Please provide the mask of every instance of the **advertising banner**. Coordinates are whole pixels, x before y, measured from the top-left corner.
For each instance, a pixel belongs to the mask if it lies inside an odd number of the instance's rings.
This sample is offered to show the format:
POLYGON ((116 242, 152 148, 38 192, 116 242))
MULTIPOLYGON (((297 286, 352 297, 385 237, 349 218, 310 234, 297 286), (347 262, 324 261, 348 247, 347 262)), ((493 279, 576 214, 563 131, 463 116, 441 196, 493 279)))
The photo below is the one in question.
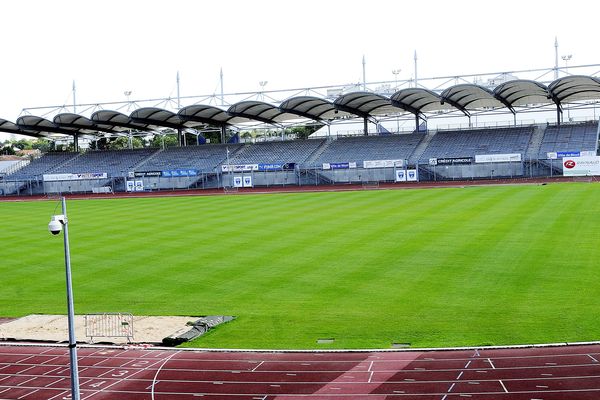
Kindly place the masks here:
POLYGON ((343 169, 356 168, 356 163, 342 162, 338 162, 336 163, 323 163, 323 169, 325 170, 332 169, 343 169), (353 166, 350 165, 353 164, 353 166))
POLYGON ((563 176, 585 176, 600 175, 600 157, 596 156, 587 156, 585 157, 573 157, 563 158, 562 162, 563 166, 563 176))
POLYGON ((407 181, 418 181, 418 171, 415 169, 408 169, 406 172, 406 177, 407 181))
POLYGON ((395 181, 398 182, 402 182, 406 181, 406 170, 402 169, 398 169, 396 170, 396 174, 395 181))
POLYGON ((258 164, 258 171, 275 171, 294 170, 295 168, 296 163, 274 163, 268 164, 260 163, 262 164, 258 164))
POLYGON ((474 158, 470 157, 455 157, 453 158, 433 158, 429 160, 429 164, 432 165, 459 165, 472 164, 474 158))
POLYGON ((141 180, 136 180, 135 183, 135 191, 144 191, 144 182, 141 180))
POLYGON ((565 158, 576 157, 580 157, 581 155, 579 151, 559 151, 561 152, 556 152, 557 158, 565 158))
POLYGON ((129 192, 135 191, 135 182, 133 181, 126 181, 126 191, 129 192))
POLYGON ((364 161, 363 162, 363 168, 367 169, 372 168, 383 168, 402 167, 403 165, 403 160, 366 160, 364 161))
POLYGON ((80 180, 84 180, 107 179, 108 176, 107 173, 64 173, 60 174, 43 174, 43 180, 48 182, 51 181, 80 180))
POLYGON ((141 171, 139 172, 135 172, 131 175, 134 175, 129 177, 159 177, 163 174, 162 173, 161 171, 141 171))
POLYGON ((251 175, 246 175, 244 176, 243 177, 243 187, 251 187, 253 186, 252 177, 251 175))
POLYGON ((475 155, 475 163, 489 163, 510 162, 521 162, 521 153, 513 153, 511 154, 501 154, 479 155, 475 155))
POLYGON ((259 167, 259 164, 241 164, 239 165, 222 165, 221 168, 223 172, 230 172, 228 171, 237 172, 244 172, 257 171, 259 167))

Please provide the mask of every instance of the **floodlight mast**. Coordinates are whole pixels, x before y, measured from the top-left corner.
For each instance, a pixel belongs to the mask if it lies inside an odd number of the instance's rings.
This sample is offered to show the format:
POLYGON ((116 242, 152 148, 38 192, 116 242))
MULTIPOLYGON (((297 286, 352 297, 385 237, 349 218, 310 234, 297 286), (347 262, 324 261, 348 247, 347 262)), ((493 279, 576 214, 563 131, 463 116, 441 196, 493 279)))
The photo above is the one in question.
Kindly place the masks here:
POLYGON ((66 200, 63 195, 61 198, 62 212, 62 216, 54 216, 49 224, 49 228, 52 234, 58 234, 53 224, 58 220, 62 225, 63 229, 65 264, 67 295, 69 345, 71 385, 71 396, 72 400, 80 400, 79 381, 77 355, 76 342, 74 324, 74 312, 72 286, 71 273, 70 253, 68 231, 68 221, 66 209, 66 200))

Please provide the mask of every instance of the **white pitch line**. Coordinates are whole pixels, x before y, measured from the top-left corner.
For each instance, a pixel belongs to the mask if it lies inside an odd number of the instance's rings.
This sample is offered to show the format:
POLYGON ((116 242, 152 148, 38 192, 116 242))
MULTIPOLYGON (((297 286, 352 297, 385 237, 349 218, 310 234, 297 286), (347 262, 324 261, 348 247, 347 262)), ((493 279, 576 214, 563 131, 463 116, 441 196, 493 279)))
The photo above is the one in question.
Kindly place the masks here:
POLYGON ((151 399, 154 400, 155 398, 154 392, 155 386, 155 384, 157 380, 157 378, 161 370, 171 358, 178 354, 179 354, 179 352, 175 352, 165 359, 164 361, 158 369, 153 379, 151 394, 151 399))
POLYGON ((500 383, 503 389, 506 393, 509 393, 502 380, 499 380, 500 383))

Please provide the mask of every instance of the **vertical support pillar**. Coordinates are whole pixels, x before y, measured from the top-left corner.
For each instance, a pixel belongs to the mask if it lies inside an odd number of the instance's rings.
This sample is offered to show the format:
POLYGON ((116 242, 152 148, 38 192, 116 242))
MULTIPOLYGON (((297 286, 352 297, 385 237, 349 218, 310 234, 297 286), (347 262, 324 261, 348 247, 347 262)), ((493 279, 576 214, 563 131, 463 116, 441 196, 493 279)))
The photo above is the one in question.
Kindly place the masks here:
POLYGON ((182 137, 182 133, 181 128, 178 128, 177 131, 178 145, 181 147, 183 144, 182 137))
POLYGON ((226 127, 227 126, 223 125, 221 127, 221 133, 220 131, 221 137, 221 143, 225 143, 226 133, 226 127))
POLYGON ((368 136, 368 119, 365 117, 363 120, 364 125, 363 126, 364 132, 364 136, 368 136))

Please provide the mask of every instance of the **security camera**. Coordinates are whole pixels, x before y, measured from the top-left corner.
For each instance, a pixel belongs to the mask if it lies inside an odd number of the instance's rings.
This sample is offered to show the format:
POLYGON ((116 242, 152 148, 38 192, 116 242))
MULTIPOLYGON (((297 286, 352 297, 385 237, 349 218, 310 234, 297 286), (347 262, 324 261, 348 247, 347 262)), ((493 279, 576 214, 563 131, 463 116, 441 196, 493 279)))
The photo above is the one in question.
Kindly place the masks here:
POLYGON ((64 215, 55 215, 51 217, 51 221, 49 222, 48 227, 49 231, 54 235, 58 235, 62 230, 62 227, 65 223, 65 219, 64 215))

